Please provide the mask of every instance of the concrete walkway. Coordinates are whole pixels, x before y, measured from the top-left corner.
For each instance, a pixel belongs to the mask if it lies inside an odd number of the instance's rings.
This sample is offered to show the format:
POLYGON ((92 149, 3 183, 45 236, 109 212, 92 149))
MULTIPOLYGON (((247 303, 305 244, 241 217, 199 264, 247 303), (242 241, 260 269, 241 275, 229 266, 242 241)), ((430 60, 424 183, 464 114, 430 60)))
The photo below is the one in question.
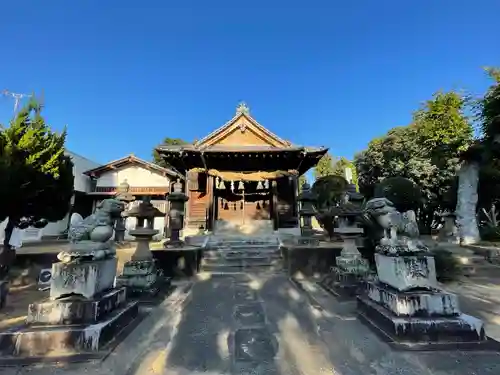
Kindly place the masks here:
POLYGON ((191 283, 182 284, 162 305, 154 310, 115 350, 103 363, 97 363, 0 369, 0 374, 94 374, 139 375, 153 374, 172 375, 203 374, 236 374, 308 375, 329 374, 350 375, 381 374, 428 375, 474 375, 500 374, 500 355, 496 353, 465 353, 455 352, 433 353, 406 353, 393 351, 356 319, 353 303, 339 303, 312 282, 302 282, 307 294, 298 289, 283 275, 229 275, 213 276, 207 275, 191 283))

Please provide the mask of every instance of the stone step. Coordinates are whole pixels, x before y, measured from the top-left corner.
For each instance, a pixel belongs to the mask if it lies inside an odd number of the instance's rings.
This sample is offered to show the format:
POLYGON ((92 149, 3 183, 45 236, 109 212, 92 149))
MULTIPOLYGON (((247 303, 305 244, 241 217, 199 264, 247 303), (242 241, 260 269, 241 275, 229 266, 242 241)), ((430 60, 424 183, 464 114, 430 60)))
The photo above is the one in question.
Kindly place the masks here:
POLYGON ((275 259, 263 258, 257 259, 241 258, 239 259, 202 259, 200 264, 221 265, 238 265, 242 266, 251 265, 273 265, 282 263, 282 259, 275 259))
POLYGON ((255 261, 264 260, 273 260, 282 259, 282 257, 278 254, 270 254, 266 256, 250 256, 246 255, 232 256, 215 256, 217 255, 204 256, 203 259, 213 261, 225 261, 225 260, 229 261, 236 260, 234 261, 243 260, 255 261))
POLYGON ((283 270, 283 265, 270 266, 266 265, 267 266, 237 266, 215 265, 205 265, 201 267, 201 272, 224 273, 247 272, 279 272, 283 270))
POLYGON ((204 250, 203 254, 206 255, 216 254, 227 255, 231 256, 232 255, 238 255, 242 254, 251 256, 252 255, 257 255, 264 254, 262 255, 275 254, 281 254, 280 249, 251 249, 247 250, 239 249, 234 249, 230 248, 228 249, 224 248, 222 249, 208 249, 204 250))

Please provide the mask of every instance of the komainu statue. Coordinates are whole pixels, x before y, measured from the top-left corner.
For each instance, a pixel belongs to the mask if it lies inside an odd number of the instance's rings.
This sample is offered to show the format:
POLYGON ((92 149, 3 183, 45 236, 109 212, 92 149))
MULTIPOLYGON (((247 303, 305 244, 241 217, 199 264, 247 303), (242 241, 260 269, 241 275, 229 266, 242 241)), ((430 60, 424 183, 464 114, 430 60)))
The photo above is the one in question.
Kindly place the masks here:
POLYGON ((105 199, 98 205, 95 213, 83 219, 80 214, 73 214, 70 221, 70 227, 68 233, 68 237, 70 241, 69 249, 58 254, 58 259, 65 263, 81 260, 101 259, 112 256, 116 253, 114 245, 110 239, 113 235, 113 226, 116 219, 120 218, 121 214, 125 207, 124 203, 116 199, 105 199))
POLYGON ((412 209, 403 213, 398 212, 391 201, 385 198, 374 198, 367 202, 365 208, 365 219, 368 218, 373 225, 378 227, 380 232, 380 241, 376 248, 376 252, 390 254, 402 254, 426 252, 430 251, 422 242, 419 238, 419 231, 415 213, 412 209))

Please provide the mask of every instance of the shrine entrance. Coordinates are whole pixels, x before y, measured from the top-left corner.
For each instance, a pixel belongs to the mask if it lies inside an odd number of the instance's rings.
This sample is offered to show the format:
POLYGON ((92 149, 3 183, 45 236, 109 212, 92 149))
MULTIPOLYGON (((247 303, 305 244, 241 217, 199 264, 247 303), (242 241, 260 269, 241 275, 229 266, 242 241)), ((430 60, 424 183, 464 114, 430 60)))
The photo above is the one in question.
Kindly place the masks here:
POLYGON ((249 181, 246 182, 240 181, 235 182, 222 180, 216 183, 215 196, 215 219, 228 222, 235 226, 246 225, 256 220, 269 220, 273 217, 271 215, 272 203, 272 196, 268 181, 263 182, 249 181))

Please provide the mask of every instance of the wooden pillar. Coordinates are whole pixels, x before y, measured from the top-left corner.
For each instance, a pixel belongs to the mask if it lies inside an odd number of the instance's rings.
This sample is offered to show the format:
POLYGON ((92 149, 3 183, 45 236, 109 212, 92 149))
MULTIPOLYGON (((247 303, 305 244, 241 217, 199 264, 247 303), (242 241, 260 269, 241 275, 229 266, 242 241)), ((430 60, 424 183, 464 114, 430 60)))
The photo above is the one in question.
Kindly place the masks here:
POLYGON ((299 192, 298 179, 299 178, 296 174, 292 178, 292 189, 293 196, 292 200, 293 208, 293 215, 297 225, 299 224, 299 216, 298 197, 299 192))
POLYGON ((209 176, 207 173, 207 185, 206 194, 208 195, 207 204, 207 208, 206 229, 209 230, 213 230, 214 216, 214 192, 215 188, 214 185, 215 181, 214 176, 209 176))
POLYGON ((271 186, 272 204, 273 218, 274 224, 274 228, 276 231, 279 227, 279 223, 278 202, 278 195, 277 182, 276 180, 272 180, 271 186))

